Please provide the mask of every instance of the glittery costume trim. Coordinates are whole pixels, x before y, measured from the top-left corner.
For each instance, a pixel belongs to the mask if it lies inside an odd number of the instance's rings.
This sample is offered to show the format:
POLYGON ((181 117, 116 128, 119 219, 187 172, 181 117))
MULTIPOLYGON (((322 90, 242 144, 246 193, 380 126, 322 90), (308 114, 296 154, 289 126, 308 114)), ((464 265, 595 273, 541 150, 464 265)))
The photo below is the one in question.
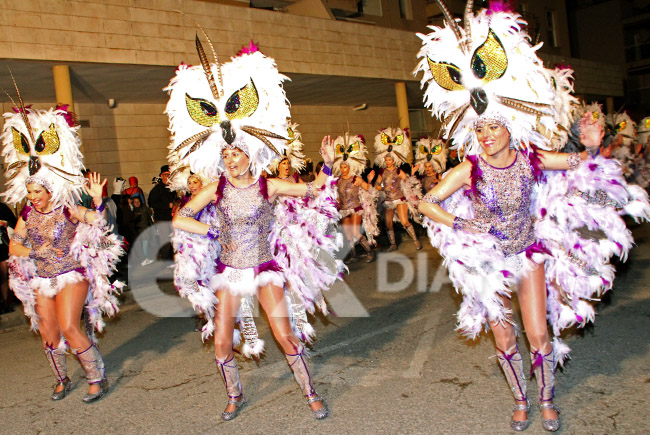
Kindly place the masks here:
POLYGON ((382 181, 381 183, 386 196, 386 202, 399 200, 403 200, 405 199, 403 191, 401 187, 401 180, 398 176, 398 169, 391 170, 385 169, 382 172, 382 181))
POLYGON ((552 349, 546 356, 538 350, 533 349, 530 355, 531 357, 531 373, 534 374, 538 385, 539 401, 544 402, 552 401, 554 396, 555 376, 554 378, 555 364, 555 357, 552 349))
POLYGON ((25 181, 25 187, 29 184, 37 184, 45 188, 48 192, 52 193, 53 191, 52 187, 48 180, 45 179, 41 177, 35 176, 29 176, 25 181))
POLYGON ((304 197, 306 199, 311 199, 315 197, 314 188, 314 184, 313 182, 310 182, 306 183, 306 191, 304 197))
POLYGON ((66 272, 56 276, 47 278, 35 276, 29 282, 29 286, 34 292, 47 297, 55 297, 65 286, 85 280, 84 269, 77 269, 75 270, 66 272))
POLYGON ((228 290, 231 294, 249 297, 257 294, 257 288, 270 284, 280 287, 284 287, 285 279, 281 269, 274 260, 252 267, 240 269, 227 266, 218 260, 216 266, 215 275, 210 279, 209 286, 214 291, 222 289, 228 290))
POLYGON ((438 196, 430 192, 423 197, 422 201, 427 203, 434 204, 440 204, 442 201, 438 196))
POLYGON ((510 122, 503 116, 498 113, 493 113, 489 114, 483 115, 477 118, 474 122, 474 129, 482 127, 486 124, 494 123, 498 124, 503 127, 505 127, 511 134, 512 128, 510 122))
POLYGON ((349 214, 354 211, 361 211, 360 188, 354 184, 354 176, 347 179, 340 177, 337 185, 338 197, 338 204, 341 210, 341 214, 345 210, 350 210, 349 214))
POLYGON ((47 345, 44 349, 45 354, 51 369, 53 373, 57 379, 59 383, 63 382, 67 378, 66 355, 65 350, 54 348, 49 345, 47 345))
POLYGON ((515 351, 511 353, 500 351, 502 350, 497 349, 497 359, 508 383, 515 399, 519 401, 525 401, 527 398, 527 386, 523 368, 522 357, 517 346, 515 351))
POLYGON ((179 216, 183 217, 187 217, 194 218, 195 212, 192 208, 188 207, 184 206, 186 207, 182 207, 179 212, 179 216))
POLYGON ((580 157, 578 153, 570 153, 568 157, 567 158, 568 169, 570 170, 574 170, 578 168, 581 162, 581 161, 580 157))
POLYGON ((86 350, 79 352, 75 351, 80 364, 85 372, 87 380, 89 384, 94 384, 102 382, 105 378, 105 366, 101 355, 94 342, 86 350))

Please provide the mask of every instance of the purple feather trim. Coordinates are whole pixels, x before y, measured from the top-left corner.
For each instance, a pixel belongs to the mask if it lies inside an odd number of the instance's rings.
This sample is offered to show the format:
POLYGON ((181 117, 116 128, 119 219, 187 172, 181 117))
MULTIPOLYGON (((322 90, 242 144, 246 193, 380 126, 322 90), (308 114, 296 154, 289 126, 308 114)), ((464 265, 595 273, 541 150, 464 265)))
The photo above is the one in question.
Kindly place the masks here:
POLYGON ((27 219, 28 215, 32 208, 30 206, 26 205, 25 205, 22 210, 20 214, 20 216, 25 222, 27 219))
POLYGON ((225 175, 221 175, 218 185, 216 193, 217 197, 215 204, 218 204, 220 200, 223 196, 223 191, 225 187, 226 179, 225 175))
POLYGON ((540 253, 550 255, 552 255, 551 251, 546 248, 540 241, 537 241, 531 245, 527 248, 525 250, 526 257, 529 259, 532 259, 533 254, 540 253))
MULTIPOLYGON (((260 273, 269 271, 282 272, 282 268, 279 266, 275 260, 271 260, 254 267, 255 276, 259 275, 260 273)), ((215 262, 216 264, 215 273, 219 274, 223 273, 226 267, 230 267, 221 262, 218 258, 215 262)))
POLYGON ((465 195, 470 196, 478 197, 479 193, 477 188, 477 184, 482 178, 482 172, 478 164, 478 156, 471 155, 466 157, 472 165, 471 174, 471 189, 464 191, 465 195))
POLYGON ((531 146, 531 149, 528 154, 528 158, 530 163, 534 178, 538 182, 540 182, 543 175, 542 164, 540 157, 540 155, 535 146, 531 146))
POLYGON ((264 177, 260 177, 259 180, 260 191, 265 199, 267 200, 269 199, 268 190, 268 183, 266 178, 264 177))

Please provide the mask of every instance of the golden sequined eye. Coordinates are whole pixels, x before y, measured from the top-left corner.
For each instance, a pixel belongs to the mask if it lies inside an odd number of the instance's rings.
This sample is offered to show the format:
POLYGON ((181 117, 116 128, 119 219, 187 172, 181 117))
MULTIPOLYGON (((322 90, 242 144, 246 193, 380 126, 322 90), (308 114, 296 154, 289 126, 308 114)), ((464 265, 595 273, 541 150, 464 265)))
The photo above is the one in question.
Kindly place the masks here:
POLYGON ((433 61, 429 58, 427 58, 430 69, 434 79, 439 86, 450 91, 457 91, 465 89, 461 82, 461 74, 459 68, 452 64, 442 62, 438 63, 433 61))
POLYGON ((439 145, 435 145, 432 150, 432 153, 436 155, 439 154, 442 150, 442 146, 438 144, 439 145))
POLYGON ((645 120, 645 126, 646 128, 650 128, 650 118, 649 118, 645 120))
POLYGON ((206 127, 210 127, 219 123, 219 114, 215 105, 209 101, 199 98, 193 98, 186 94, 185 98, 186 102, 186 107, 191 118, 200 125, 206 127))
POLYGON ((348 153, 350 154, 356 152, 358 152, 360 149, 360 143, 357 141, 349 146, 348 149, 348 153))
POLYGON ((293 142, 295 138, 294 133, 294 132, 289 126, 287 130, 288 132, 288 139, 289 137, 288 143, 289 143, 293 142))
POLYGON ((13 142, 15 150, 20 154, 26 155, 30 155, 30 150, 29 143, 24 135, 13 127, 12 128, 13 142))
POLYGON ((40 155, 50 155, 56 152, 59 148, 60 143, 58 135, 54 124, 51 124, 48 130, 45 130, 41 133, 36 141, 34 148, 36 152, 40 155))
POLYGON ((226 103, 225 108, 226 115, 230 120, 237 119, 241 119, 249 117, 255 112, 259 104, 259 97, 255 86, 252 80, 247 85, 232 94, 226 103))
POLYGON ((619 123, 616 128, 617 132, 619 132, 625 129, 627 124, 627 122, 625 121, 623 121, 619 123))
POLYGON ((485 42, 476 49, 472 57, 471 65, 473 73, 477 78, 481 79, 484 84, 500 78, 504 75, 508 65, 508 59, 504 48, 500 41, 494 32, 491 29, 485 42))
POLYGON ((336 147, 336 154, 337 154, 341 155, 345 153, 345 146, 342 144, 341 144, 336 147))
POLYGON ((395 145, 401 145, 403 143, 404 139, 404 134, 401 134, 397 136, 395 140, 395 145))
POLYGON ((384 133, 382 133, 381 136, 381 141, 383 145, 388 145, 391 143, 390 139, 388 135, 384 133))

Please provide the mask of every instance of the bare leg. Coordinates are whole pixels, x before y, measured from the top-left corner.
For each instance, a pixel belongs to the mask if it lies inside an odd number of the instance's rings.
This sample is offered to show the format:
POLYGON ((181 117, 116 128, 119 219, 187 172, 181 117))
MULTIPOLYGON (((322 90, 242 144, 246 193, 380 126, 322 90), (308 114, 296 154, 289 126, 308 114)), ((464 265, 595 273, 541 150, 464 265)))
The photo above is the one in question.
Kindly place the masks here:
POLYGON ((417 250, 421 249, 421 245, 418 239, 414 229, 410 222, 408 218, 408 208, 407 204, 399 204, 396 209, 397 211, 398 217, 401 223, 409 235, 413 240, 417 250))
MULTIPOLYGON (((537 352, 547 356, 550 352, 552 362, 552 346, 549 338, 546 315, 546 297, 547 297, 544 266, 540 265, 531 271, 522 278, 519 294, 519 298, 522 314, 522 318, 527 337, 531 347, 531 352, 537 352)), ((558 414, 554 408, 542 408, 542 415, 543 419, 558 420, 558 414)), ((547 387, 550 391, 545 393, 540 390, 540 399, 548 403, 552 403, 552 395, 553 383, 552 379, 547 387)), ((541 380, 537 379, 539 386, 541 380)), ((540 376, 536 371, 536 377, 540 376)), ((552 373, 549 373, 549 377, 552 377, 552 373)))
MULTIPOLYGON (((233 295, 228 290, 218 290, 216 295, 220 303, 216 306, 215 319, 215 330, 214 337, 216 361, 225 384, 230 403, 230 401, 241 402, 243 396, 236 361, 233 354, 233 337, 234 325, 241 301, 241 297, 233 295)), ((223 414, 235 416, 238 408, 237 404, 229 403, 225 409, 223 414)))
MULTIPOLYGON (((267 285, 259 289, 258 294, 258 299, 268 318, 270 326, 275 338, 286 355, 296 355, 301 353, 302 345, 294 333, 290 323, 288 309, 283 289, 274 285, 267 285)), ((315 401, 310 403, 312 410, 318 410, 324 407, 323 401, 315 401)), ((306 392, 305 395, 314 394, 313 387, 311 392, 306 392)), ((301 363, 306 364, 304 360, 301 354, 301 363)), ((305 393, 305 387, 298 381, 305 393)), ((296 373, 296 368, 292 366, 292 370, 296 373)), ((311 379, 307 380, 310 384, 311 379)), ((296 376, 297 381, 299 376, 296 376)))
POLYGON ((385 209, 385 223, 387 230, 387 234, 389 239, 390 245, 388 249, 389 252, 397 250, 396 240, 394 230, 393 219, 395 211, 394 209, 385 209))
MULTIPOLYGON (((36 298, 36 311, 39 317, 38 326, 41 337, 43 343, 43 347, 46 352, 51 349, 57 349, 60 343, 60 339, 61 333, 58 326, 56 315, 56 308, 55 299, 43 296, 37 293, 36 298)), ((55 389, 53 393, 60 393, 65 388, 60 382, 55 389)), ((57 380, 60 381, 59 370, 57 370, 57 380)))
POLYGON ((347 261, 356 261, 356 253, 355 246, 357 241, 354 237, 354 233, 353 226, 352 216, 348 216, 344 218, 343 217, 342 222, 343 230, 347 241, 349 245, 350 249, 349 257, 346 257, 347 261))

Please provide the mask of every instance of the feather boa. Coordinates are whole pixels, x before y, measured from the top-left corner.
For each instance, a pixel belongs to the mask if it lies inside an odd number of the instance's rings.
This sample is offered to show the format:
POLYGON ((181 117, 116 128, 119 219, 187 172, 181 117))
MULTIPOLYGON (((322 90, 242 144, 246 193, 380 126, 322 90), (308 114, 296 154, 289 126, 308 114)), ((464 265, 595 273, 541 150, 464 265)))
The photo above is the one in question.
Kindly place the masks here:
MULTIPOLYGON (((650 220, 650 208, 646 192, 637 186, 627 184, 617 163, 601 156, 581 163, 578 170, 545 172, 540 182, 534 189, 531 211, 536 218, 535 235, 549 254, 537 253, 531 255, 531 259, 538 264, 545 261, 547 291, 547 317, 555 335, 554 346, 558 364, 568 357, 569 348, 557 338, 563 329, 576 325, 581 327, 595 319, 594 307, 590 304, 613 286, 614 268, 609 262, 613 254, 625 260, 633 242, 631 234, 620 215, 629 214, 636 220, 650 220)), ((489 322, 506 322, 509 314, 498 296, 510 297, 510 287, 516 283, 516 272, 506 260, 495 238, 484 234, 470 234, 424 219, 433 246, 439 249, 456 290, 464 296, 458 315, 458 330, 470 338, 476 338, 489 322)), ((444 209, 457 216, 467 219, 473 218, 472 202, 462 191, 458 191, 441 203, 444 209)))
POLYGON ((361 188, 359 190, 359 196, 362 208, 362 224, 366 237, 371 245, 376 245, 375 237, 379 235, 380 231, 378 227, 378 212, 377 205, 379 196, 377 191, 374 187, 370 187, 367 191, 361 188))
MULTIPOLYGON (((124 287, 124 283, 117 281, 111 284, 108 279, 114 272, 120 256, 124 253, 120 241, 116 235, 110 233, 103 218, 99 218, 91 225, 79 223, 70 249, 74 257, 83 266, 85 277, 89 281, 88 297, 86 303, 86 310, 94 330, 101 332, 104 326, 103 315, 112 316, 118 312, 118 301, 115 295, 124 287)), ((30 289, 30 280, 37 276, 35 263, 31 258, 11 256, 9 260, 10 270, 10 285, 17 297, 23 304, 25 314, 29 317, 32 330, 38 331, 38 316, 35 309, 36 301, 36 296, 34 291, 30 289)))
MULTIPOLYGON (((406 199, 409 211, 413 220, 418 223, 421 223, 420 214, 418 210, 418 205, 423 196, 421 183, 417 177, 413 176, 408 176, 407 178, 401 181, 401 188, 406 199)), ((399 222, 399 218, 395 212, 394 220, 399 222)))

